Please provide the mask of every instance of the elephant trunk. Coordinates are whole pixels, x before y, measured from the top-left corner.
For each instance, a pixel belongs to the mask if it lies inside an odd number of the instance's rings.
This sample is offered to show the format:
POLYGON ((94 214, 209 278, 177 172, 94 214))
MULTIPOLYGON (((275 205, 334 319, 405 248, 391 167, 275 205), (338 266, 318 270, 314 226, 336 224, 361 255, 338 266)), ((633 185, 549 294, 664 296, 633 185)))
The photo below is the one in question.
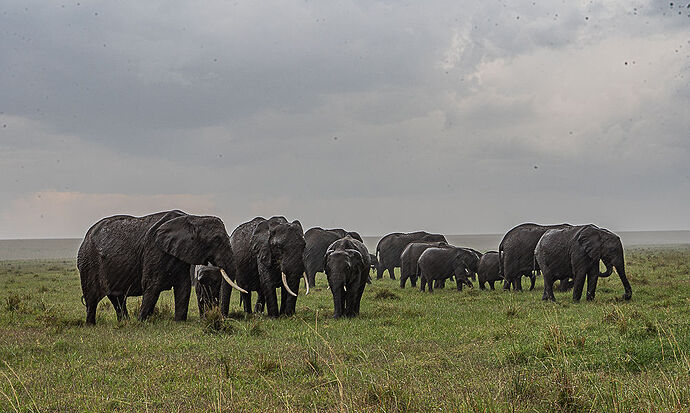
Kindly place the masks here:
POLYGON ((606 268, 606 270, 605 272, 601 272, 599 271, 598 277, 602 277, 604 278, 609 277, 612 273, 614 265, 610 263, 608 263, 604 261, 604 264, 606 268))
POLYGON ((624 263, 620 265, 616 266, 616 271, 618 274, 624 287, 625 291, 624 296, 623 294, 623 299, 627 300, 631 299, 632 293, 631 285, 630 284, 626 276, 624 263))

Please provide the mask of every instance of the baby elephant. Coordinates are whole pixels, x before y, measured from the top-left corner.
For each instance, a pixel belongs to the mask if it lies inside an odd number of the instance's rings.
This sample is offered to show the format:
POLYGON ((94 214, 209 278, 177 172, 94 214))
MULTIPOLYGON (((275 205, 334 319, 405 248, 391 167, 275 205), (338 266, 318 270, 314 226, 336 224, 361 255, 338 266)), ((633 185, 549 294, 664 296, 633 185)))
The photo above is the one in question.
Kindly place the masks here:
POLYGON ((361 298, 369 276, 370 264, 370 257, 366 246, 361 242, 349 236, 347 236, 334 242, 328 247, 324 259, 324 266, 334 303, 334 319, 343 316, 352 317, 359 314, 361 298))
POLYGON ((198 266, 191 266, 192 276, 192 284, 195 288, 199 310, 200 317, 203 318, 208 310, 219 305, 219 297, 222 279, 222 276, 219 268, 212 266, 196 265, 198 266))
POLYGON ((477 260, 476 255, 469 251, 463 248, 438 248, 434 247, 425 250, 419 258, 417 272, 420 277, 420 290, 425 292, 425 287, 428 282, 429 286, 429 292, 433 292, 432 282, 435 280, 443 280, 455 276, 457 284, 457 289, 461 291, 464 283, 472 288, 472 284, 468 277, 473 265, 472 262, 477 260))
POLYGON ((478 270, 478 282, 481 290, 485 290, 485 283, 489 284, 491 290, 495 290, 494 286, 494 282, 503 280, 499 273, 499 263, 498 252, 494 251, 489 251, 483 255, 479 263, 478 270))

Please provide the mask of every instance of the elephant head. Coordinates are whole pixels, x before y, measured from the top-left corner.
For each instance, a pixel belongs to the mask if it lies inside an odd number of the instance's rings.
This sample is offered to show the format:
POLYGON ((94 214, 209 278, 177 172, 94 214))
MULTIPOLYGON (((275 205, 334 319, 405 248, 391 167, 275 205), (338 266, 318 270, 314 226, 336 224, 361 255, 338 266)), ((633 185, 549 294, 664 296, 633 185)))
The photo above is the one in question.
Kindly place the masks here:
POLYGON ((303 277, 307 285, 307 294, 309 289, 304 266, 303 256, 306 243, 305 242, 301 223, 297 220, 290 223, 282 217, 275 217, 258 224, 252 236, 252 247, 259 261, 264 267, 280 271, 283 285, 289 294, 296 296, 294 292, 290 289, 288 279, 292 280, 303 277))
POLYGON ((610 276, 614 267, 624 287, 625 291, 623 297, 626 301, 631 298, 632 292, 631 287, 626 276, 624 261, 624 251, 622 243, 619 237, 611 231, 597 227, 593 225, 587 225, 582 228, 577 235, 577 241, 587 255, 592 261, 592 265, 597 267, 597 277, 606 277, 610 276), (606 267, 606 271, 602 273, 598 269, 600 259, 606 267))
POLYGON ((184 215, 167 221, 160 225, 152 227, 154 244, 160 249, 182 261, 192 265, 203 265, 210 264, 219 268, 222 275, 230 285, 242 292, 246 292, 233 281, 235 273, 233 253, 230 244, 230 239, 223 223, 219 218, 212 216, 206 216, 184 215))
POLYGON ((215 306, 219 306, 219 294, 223 278, 218 268, 210 266, 192 266, 193 276, 192 283, 196 291, 199 310, 199 314, 203 317, 208 310, 215 306))
POLYGON ((465 248, 469 253, 465 261, 468 269, 472 278, 476 279, 475 275, 478 271, 479 263, 481 259, 483 254, 473 249, 469 248, 465 248))
POLYGON ((472 258, 468 258, 468 254, 460 248, 455 253, 453 257, 452 267, 453 267, 455 277, 458 284, 458 289, 461 289, 463 283, 464 284, 471 288, 473 287, 472 283, 468 277, 469 273, 471 271, 470 265, 474 265, 475 270, 473 271, 476 272, 477 264, 472 264, 476 256, 473 254, 469 254, 472 258))

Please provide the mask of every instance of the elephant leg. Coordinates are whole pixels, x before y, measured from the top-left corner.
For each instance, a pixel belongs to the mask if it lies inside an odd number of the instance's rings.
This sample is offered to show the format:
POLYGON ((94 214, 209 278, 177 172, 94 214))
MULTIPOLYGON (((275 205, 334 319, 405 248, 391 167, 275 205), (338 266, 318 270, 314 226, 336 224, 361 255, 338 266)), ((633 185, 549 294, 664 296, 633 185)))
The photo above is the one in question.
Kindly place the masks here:
POLYGON ((376 279, 380 279, 383 278, 383 273, 385 272, 385 268, 382 263, 379 263, 379 266, 376 267, 376 279))
POLYGON ((478 282, 480 290, 484 290, 486 289, 484 284, 485 284, 484 280, 480 278, 479 283, 478 282))
POLYGON ((174 321, 187 321, 189 300, 191 292, 191 282, 188 276, 180 277, 180 279, 174 287, 173 286, 175 309, 174 321))
POLYGON ((427 282, 426 278, 422 276, 421 278, 420 276, 420 291, 423 292, 425 291, 426 282, 427 282))
MULTIPOLYGON (((280 314, 284 314, 288 316, 294 315, 295 311, 297 297, 290 295, 284 287, 281 290, 281 301, 280 314)), ((292 278, 287 280, 290 288, 295 294, 299 294, 299 287, 301 279, 299 278, 292 278)))
POLYGON ((125 295, 107 295, 108 298, 112 304, 116 312, 117 317, 117 321, 121 321, 128 318, 125 301, 125 295))
POLYGON ((495 281, 490 281, 489 284, 491 290, 493 291, 495 290, 495 286, 494 285, 495 281))
POLYGON ((400 281, 400 288, 403 289, 405 288, 405 286, 407 279, 410 276, 401 274, 400 281))
POLYGON ((428 280, 428 291, 429 293, 433 293, 433 287, 434 281, 432 280, 428 280))
POLYGON ((530 286, 529 291, 531 291, 534 289, 536 280, 536 274, 530 274, 530 286))
POLYGON ((96 325, 96 312, 98 304, 103 297, 99 297, 98 294, 91 294, 85 298, 86 312, 86 325, 96 325))
POLYGON ((396 267, 390 267, 388 268, 390 279, 395 280, 395 275, 394 268, 396 267))
POLYGON ((254 311, 257 313, 263 313, 265 308, 265 301, 262 289, 257 292, 257 302, 254 307, 254 311))
POLYGON ((554 280, 549 277, 548 278, 544 272, 544 290, 542 298, 542 300, 550 300, 555 302, 555 297, 553 293, 553 286, 554 280))
POLYGON ((522 275, 518 275, 514 280, 514 290, 517 291, 521 292, 522 290, 521 279, 522 281, 522 275))
POLYGON ((308 272, 307 277, 309 283, 309 287, 311 288, 315 287, 315 279, 316 271, 311 272, 313 273, 309 273, 308 272))
POLYGON ((366 286, 366 282, 361 282, 361 284, 357 292, 356 299, 355 297, 355 302, 354 315, 359 315, 360 311, 361 297, 362 299, 363 292, 366 286))
MULTIPOLYGON (((587 290, 586 301, 590 301, 594 300, 595 296, 597 283, 599 278, 597 273, 595 273, 587 276, 587 290)), ((596 272, 598 273, 598 269, 597 267, 596 272)))
POLYGON ((503 282, 503 290, 506 291, 510 291, 511 283, 508 277, 506 277, 503 282))
POLYGON ((141 307, 139 316, 139 320, 142 321, 146 320, 153 312, 158 299, 160 294, 160 290, 156 288, 148 288, 143 294, 141 307))
POLYGON ((220 295, 220 303, 219 305, 222 316, 227 316, 229 312, 229 308, 231 292, 232 288, 226 281, 222 280, 221 284, 220 295))
POLYGON ((575 280, 573 286, 573 301, 579 301, 581 298, 583 290, 586 277, 586 271, 579 271, 575 276, 575 280))
POLYGON ((248 314, 252 314, 251 295, 251 291, 247 292, 249 293, 240 293, 241 295, 243 306, 244 311, 248 314))

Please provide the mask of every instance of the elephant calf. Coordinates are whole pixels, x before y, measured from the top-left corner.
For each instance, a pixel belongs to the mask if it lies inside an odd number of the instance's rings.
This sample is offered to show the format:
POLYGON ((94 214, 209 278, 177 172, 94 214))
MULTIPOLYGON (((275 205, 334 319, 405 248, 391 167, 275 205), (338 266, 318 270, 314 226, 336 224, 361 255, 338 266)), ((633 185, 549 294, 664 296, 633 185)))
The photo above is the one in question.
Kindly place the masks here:
POLYGON ((223 279, 219 267, 199 265, 201 266, 192 266, 192 285, 195 289, 199 311, 199 315, 203 318, 208 310, 219 305, 220 290, 223 279))
POLYGON ((351 237, 347 236, 332 243, 328 248, 324 257, 324 266, 334 303, 334 319, 342 316, 351 317, 359 314, 361 298, 369 277, 370 261, 368 250, 363 243, 351 237))
POLYGON ((472 288, 472 284, 468 277, 470 272, 471 260, 470 256, 476 258, 476 256, 463 248, 440 248, 435 247, 427 249, 423 252, 418 261, 418 272, 420 276, 420 290, 425 292, 425 287, 428 282, 429 286, 429 292, 433 292, 432 282, 435 280, 443 280, 455 276, 457 284, 457 289, 461 291, 464 283, 472 288))
POLYGON ((497 281, 502 281, 503 279, 499 273, 499 260, 497 251, 489 251, 483 255, 479 262, 478 271, 478 278, 479 288, 484 291, 486 282, 489 284, 491 290, 495 290, 494 283, 497 281))

